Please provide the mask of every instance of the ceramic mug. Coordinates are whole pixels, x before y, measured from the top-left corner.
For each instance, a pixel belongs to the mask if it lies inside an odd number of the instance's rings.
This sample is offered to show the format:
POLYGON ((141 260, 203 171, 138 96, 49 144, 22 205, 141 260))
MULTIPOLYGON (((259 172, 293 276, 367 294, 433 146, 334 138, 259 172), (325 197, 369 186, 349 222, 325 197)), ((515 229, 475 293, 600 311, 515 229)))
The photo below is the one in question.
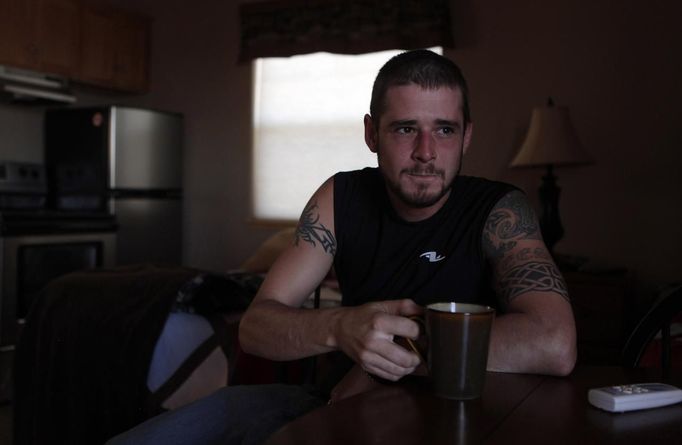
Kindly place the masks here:
POLYGON ((472 304, 449 302, 429 304, 423 317, 411 317, 416 321, 425 326, 427 347, 419 346, 414 340, 406 339, 409 345, 427 365, 432 388, 436 395, 444 398, 462 400, 478 398, 482 394, 485 378, 491 328, 495 311, 491 307, 472 304))

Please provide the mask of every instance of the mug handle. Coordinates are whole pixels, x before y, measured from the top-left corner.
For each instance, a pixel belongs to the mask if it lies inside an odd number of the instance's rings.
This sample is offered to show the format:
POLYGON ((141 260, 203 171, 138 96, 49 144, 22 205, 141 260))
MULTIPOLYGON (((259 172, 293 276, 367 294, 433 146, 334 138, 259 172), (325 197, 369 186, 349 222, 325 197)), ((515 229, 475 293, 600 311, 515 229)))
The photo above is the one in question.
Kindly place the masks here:
MULTIPOLYGON (((427 362, 425 358, 425 352, 423 353, 419 348, 416 342, 410 338, 406 337, 405 336, 405 340, 412 350, 412 351, 416 353, 422 363, 422 364, 426 365, 427 362)), ((420 332, 426 333, 424 318, 420 316, 409 316, 410 319, 416 322, 420 325, 420 332)))

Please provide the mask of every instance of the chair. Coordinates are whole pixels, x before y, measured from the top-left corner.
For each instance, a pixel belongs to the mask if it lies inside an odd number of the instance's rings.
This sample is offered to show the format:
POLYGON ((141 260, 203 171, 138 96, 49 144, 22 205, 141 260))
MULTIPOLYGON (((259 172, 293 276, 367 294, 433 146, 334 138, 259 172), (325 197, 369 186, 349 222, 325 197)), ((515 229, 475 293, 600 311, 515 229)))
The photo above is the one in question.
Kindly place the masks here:
POLYGON ((667 287, 661 291, 658 297, 649 310, 638 323, 625 344, 622 357, 624 367, 638 367, 647 348, 655 338, 659 331, 661 332, 661 368, 665 376, 669 373, 672 367, 672 358, 673 344, 671 334, 671 324, 674 318, 682 313, 682 284, 676 284, 667 287))

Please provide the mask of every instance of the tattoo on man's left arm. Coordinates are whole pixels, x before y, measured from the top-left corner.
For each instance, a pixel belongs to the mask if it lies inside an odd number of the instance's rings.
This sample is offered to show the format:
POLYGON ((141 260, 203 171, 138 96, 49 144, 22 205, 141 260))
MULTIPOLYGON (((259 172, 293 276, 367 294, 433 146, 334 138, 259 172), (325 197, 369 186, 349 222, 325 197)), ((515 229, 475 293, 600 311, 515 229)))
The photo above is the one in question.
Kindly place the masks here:
POLYGON ((568 293, 561 274, 545 248, 517 248, 519 242, 526 240, 541 240, 542 238, 534 212, 521 192, 516 191, 508 194, 498 202, 489 215, 483 234, 483 248, 494 269, 497 293, 503 304, 508 304, 519 295, 535 291, 556 293, 568 301, 568 293))
POLYGON ((336 241, 331 231, 319 222, 319 215, 317 201, 315 200, 309 202, 302 213, 295 235, 295 245, 299 246, 299 241, 303 240, 315 246, 319 242, 324 251, 334 256, 336 252, 336 241))
POLYGON ((536 291, 543 292, 553 292, 558 294, 563 298, 567 300, 569 299, 566 286, 560 273, 556 266, 551 262, 539 260, 541 261, 532 261, 510 268, 498 279, 498 291, 503 301, 508 304, 515 298, 523 293, 536 291))
POLYGON ((496 257, 502 256, 517 245, 519 239, 542 239, 535 215, 521 192, 515 191, 503 197, 492 210, 489 216, 484 229, 484 240, 489 253, 496 257))

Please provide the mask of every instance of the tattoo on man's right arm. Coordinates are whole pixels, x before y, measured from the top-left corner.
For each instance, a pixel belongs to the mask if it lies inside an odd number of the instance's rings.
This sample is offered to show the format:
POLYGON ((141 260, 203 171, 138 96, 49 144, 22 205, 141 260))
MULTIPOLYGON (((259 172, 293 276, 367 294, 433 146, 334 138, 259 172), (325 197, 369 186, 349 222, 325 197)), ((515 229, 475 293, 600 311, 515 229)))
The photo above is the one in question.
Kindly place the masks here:
POLYGON ((336 252, 336 241, 331 231, 319 222, 319 212, 316 200, 311 200, 306 206, 302 214, 297 227, 295 235, 295 245, 298 245, 301 240, 316 246, 318 242, 324 251, 334 256, 336 252))

